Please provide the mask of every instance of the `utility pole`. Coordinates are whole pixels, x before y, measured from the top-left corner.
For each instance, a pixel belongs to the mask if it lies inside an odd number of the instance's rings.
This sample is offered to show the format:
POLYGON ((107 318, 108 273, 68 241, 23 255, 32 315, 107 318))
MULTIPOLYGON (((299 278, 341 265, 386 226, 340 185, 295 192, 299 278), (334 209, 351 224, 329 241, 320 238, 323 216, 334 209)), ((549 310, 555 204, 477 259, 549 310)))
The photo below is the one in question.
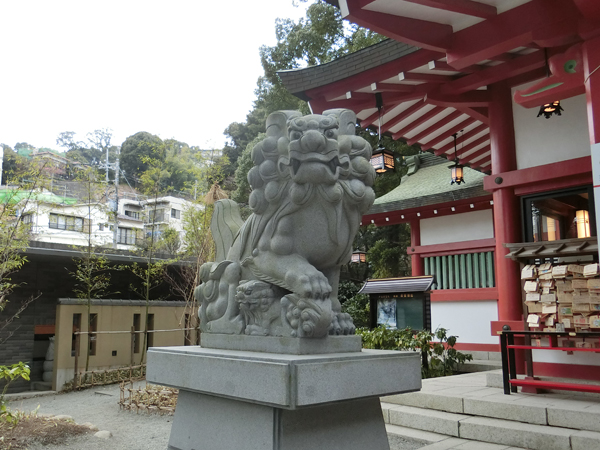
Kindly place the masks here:
POLYGON ((114 219, 113 242, 113 246, 116 250, 117 246, 118 238, 118 199, 119 201, 118 193, 120 169, 120 148, 117 148, 117 154, 115 164, 115 173, 114 178, 115 192, 114 215, 114 219))

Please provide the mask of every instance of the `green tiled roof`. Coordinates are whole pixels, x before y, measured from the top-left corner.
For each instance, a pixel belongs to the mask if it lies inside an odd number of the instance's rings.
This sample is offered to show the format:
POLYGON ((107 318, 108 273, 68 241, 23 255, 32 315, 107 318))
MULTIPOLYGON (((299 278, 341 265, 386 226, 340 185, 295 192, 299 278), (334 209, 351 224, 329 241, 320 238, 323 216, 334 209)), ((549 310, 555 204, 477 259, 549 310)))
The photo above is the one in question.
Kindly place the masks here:
POLYGON ((475 170, 465 167, 464 172, 465 183, 460 185, 450 185, 450 168, 451 162, 444 158, 438 157, 429 153, 419 153, 420 167, 413 175, 403 177, 399 186, 388 193, 376 199, 374 204, 367 214, 372 214, 402 210, 431 205, 452 202, 458 200, 491 195, 483 189, 483 180, 486 175, 475 170))

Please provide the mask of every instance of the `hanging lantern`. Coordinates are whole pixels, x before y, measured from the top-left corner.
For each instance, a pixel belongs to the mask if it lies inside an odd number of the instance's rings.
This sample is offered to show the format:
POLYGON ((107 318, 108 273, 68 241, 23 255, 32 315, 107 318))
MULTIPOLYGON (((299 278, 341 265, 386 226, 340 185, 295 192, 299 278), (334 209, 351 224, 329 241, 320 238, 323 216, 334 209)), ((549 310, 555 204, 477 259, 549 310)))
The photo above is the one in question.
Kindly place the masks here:
POLYGON ((589 219, 589 214, 587 210, 578 210, 576 212, 577 234, 577 238, 587 238, 591 236, 590 230, 589 219))
POLYGON ((377 173, 383 173, 394 170, 395 164, 395 160, 393 152, 390 151, 381 146, 380 146, 375 150, 374 150, 370 160, 371 164, 374 168, 377 173))
POLYGON ((454 165, 448 167, 451 169, 451 185, 455 184, 459 185, 465 182, 463 174, 463 170, 464 166, 458 163, 458 160, 456 160, 454 165))
POLYGON ((378 127, 378 137, 379 135, 378 147, 373 152, 370 161, 371 164, 377 173, 384 173, 388 171, 394 170, 395 164, 394 153, 384 148, 381 142, 382 141, 381 128, 382 118, 381 114, 383 106, 383 102, 381 93, 375 93, 376 101, 376 105, 379 114, 378 127))
POLYGON ((357 250, 352 253, 351 258, 351 263, 365 263, 366 261, 366 253, 362 251, 358 250, 357 250))
POLYGON ((455 154, 454 165, 448 166, 451 170, 451 185, 455 184, 459 185, 465 183, 464 176, 464 172, 463 170, 464 166, 460 164, 457 155, 457 133, 455 133, 452 135, 454 139, 454 144, 455 154))
POLYGON ((561 111, 564 111, 560 104, 560 101, 553 101, 555 102, 545 104, 541 106, 537 117, 540 117, 542 114, 548 120, 552 115, 556 115, 561 116, 561 111))

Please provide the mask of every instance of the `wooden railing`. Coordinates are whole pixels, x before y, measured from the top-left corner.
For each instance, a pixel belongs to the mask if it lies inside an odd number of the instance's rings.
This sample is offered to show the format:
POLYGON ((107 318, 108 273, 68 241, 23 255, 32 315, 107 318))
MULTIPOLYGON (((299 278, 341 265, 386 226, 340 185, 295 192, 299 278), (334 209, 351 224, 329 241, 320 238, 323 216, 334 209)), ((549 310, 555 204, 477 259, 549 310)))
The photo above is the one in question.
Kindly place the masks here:
POLYGON ((548 350, 574 352, 587 352, 600 353, 600 347, 585 348, 575 347, 562 347, 558 346, 558 337, 583 338, 597 338, 600 342, 600 332, 554 332, 532 331, 513 331, 503 330, 500 336, 501 344, 502 367, 504 394, 508 395, 512 392, 516 394, 518 386, 523 386, 552 389, 563 390, 587 392, 600 393, 600 385, 596 384, 588 384, 570 383, 533 379, 533 374, 525 380, 517 379, 517 372, 515 355, 514 350, 548 350), (548 336, 550 346, 515 345, 514 338, 515 335, 528 337, 535 336, 548 336))

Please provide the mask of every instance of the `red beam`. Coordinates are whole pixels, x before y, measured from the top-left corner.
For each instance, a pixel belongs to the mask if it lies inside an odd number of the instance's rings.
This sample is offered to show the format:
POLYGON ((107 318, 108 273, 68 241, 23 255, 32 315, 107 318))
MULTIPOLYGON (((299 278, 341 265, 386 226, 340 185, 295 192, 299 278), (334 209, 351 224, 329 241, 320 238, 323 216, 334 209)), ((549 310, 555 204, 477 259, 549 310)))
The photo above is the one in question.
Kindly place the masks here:
POLYGON ((468 353, 471 351, 498 352, 502 351, 499 344, 489 344, 471 343, 467 343, 461 342, 455 344, 454 347, 457 350, 468 353))
POLYGON ((345 96, 346 100, 352 99, 356 100, 371 101, 375 107, 375 97, 374 93, 367 93, 347 91, 345 94, 337 95, 331 95, 331 93, 325 94, 324 97, 326 101, 335 101, 338 97, 345 96))
POLYGON ((451 26, 428 21, 403 17, 361 9, 361 0, 347 0, 347 6, 350 13, 344 18, 361 26, 396 40, 403 42, 422 48, 440 52, 444 52, 448 49, 452 39, 453 31, 451 26))
MULTIPOLYGON (((461 164, 466 165, 470 165, 470 161, 474 160, 478 158, 486 153, 491 151, 491 146, 489 145, 481 149, 463 158, 459 158, 460 165, 461 164)), ((478 163, 474 164, 472 168, 477 167, 478 167, 481 162, 481 161, 478 163)))
POLYGON ((481 3, 468 0, 406 0, 404 1, 447 11, 468 15, 485 19, 491 18, 497 16, 497 11, 495 7, 481 3))
POLYGON ((412 145, 418 142, 422 139, 433 133, 439 129, 445 126, 454 120, 458 118, 464 114, 459 111, 454 111, 444 118, 419 133, 412 138, 407 139, 407 144, 412 145))
MULTIPOLYGON (((444 61, 433 60, 429 62, 429 69, 431 70, 448 71, 457 72, 457 69, 451 67, 448 63, 444 61)), ((485 66, 476 65, 472 65, 461 69, 459 72, 462 73, 473 73, 482 70, 485 66)))
POLYGON ((536 52, 516 58, 508 62, 495 66, 489 67, 481 71, 461 78, 446 84, 439 89, 443 94, 455 95, 474 90, 481 87, 489 85, 502 80, 534 70, 545 65, 545 59, 543 51, 536 51, 536 52))
POLYGON ((586 19, 593 20, 595 21, 600 20, 600 3, 596 0, 572 0, 581 13, 586 19))
POLYGON ((591 157, 586 156, 582 157, 534 167, 506 172, 498 173, 488 177, 484 178, 484 190, 491 192, 500 189, 513 188, 529 184, 534 184, 546 181, 552 181, 562 177, 575 176, 581 177, 592 172, 591 157), (498 179, 502 179, 500 183, 495 182, 498 179))
POLYGON ((389 83, 376 83, 376 90, 374 91, 381 92, 400 92, 407 93, 414 92, 416 86, 399 84, 389 83))
MULTIPOLYGON (((476 121, 476 120, 470 117, 464 120, 448 130, 444 132, 435 138, 431 140, 426 143, 421 145, 421 149, 424 151, 429 149, 435 146, 449 137, 453 134, 458 132, 462 130, 476 121)), ((479 131, 482 131, 488 127, 484 124, 481 124, 474 129, 479 129, 479 131)))
POLYGON ((435 107, 429 111, 400 130, 392 134, 393 139, 397 139, 404 136, 433 118, 441 113, 445 109, 440 107, 435 107))
MULTIPOLYGON (((476 127, 468 132, 464 133, 461 137, 461 140, 467 140, 475 136, 483 131, 488 129, 487 125, 481 124, 476 127)), ((454 148, 454 143, 450 142, 440 149, 436 150, 436 154, 440 155, 454 148)), ((454 132, 460 132, 463 128, 462 128, 454 132)), ((450 133, 453 134, 455 133, 450 133)), ((450 135, 446 136, 447 137, 450 135)))
POLYGON ((421 100, 416 103, 408 108, 392 119, 386 123, 382 125, 382 132, 385 132, 396 125, 412 115, 417 112, 421 109, 426 106, 425 100, 421 100))
POLYGON ((427 97, 428 103, 446 107, 456 107, 458 104, 466 107, 488 107, 490 100, 489 92, 477 90, 475 91, 466 92, 459 95, 448 95, 442 94, 438 91, 433 91, 429 93, 427 97))
POLYGON ((447 75, 428 74, 424 73, 410 72, 401 72, 399 75, 399 81, 418 81, 434 83, 445 83, 456 79, 456 77, 447 75))
POLYGON ((530 45, 533 40, 533 32, 543 30, 553 30, 557 24, 573 17, 581 17, 579 11, 572 2, 563 0, 533 0, 489 19, 454 33, 452 44, 447 53, 447 60, 450 65, 458 69, 489 59, 518 47, 530 45))
POLYGON ((431 291, 430 296, 431 302, 448 301, 473 301, 496 300, 498 299, 498 288, 480 288, 478 289, 457 289, 435 290, 431 291))
POLYGON ((592 172, 585 175, 581 175, 562 177, 557 180, 551 180, 543 181, 533 184, 529 184, 517 187, 514 188, 515 195, 520 196, 537 194, 549 191, 574 188, 593 184, 592 172))
POLYGON ((355 100, 351 99, 347 100, 341 100, 328 102, 323 99, 311 99, 309 103, 310 103, 312 109, 315 114, 319 114, 328 109, 332 109, 341 108, 350 109, 354 111, 360 111, 364 109, 372 108, 373 106, 372 102, 367 102, 359 100, 355 100))
MULTIPOLYGON (((462 146, 459 144, 457 144, 458 147, 457 152, 460 156, 460 154, 464 154, 473 149, 490 140, 490 134, 486 134, 466 145, 462 146)), ((460 135, 459 137, 461 142, 464 142, 464 140, 460 135)))
POLYGON ((461 105, 457 105, 455 109, 459 110, 475 119, 480 121, 485 124, 489 124, 488 108, 478 107, 466 107, 461 105))
POLYGON ((492 194, 478 197, 452 201, 429 205, 413 208, 373 214, 367 214, 362 217, 361 224, 367 224, 372 223, 378 226, 386 226, 409 222, 413 220, 421 220, 427 218, 458 214, 475 211, 488 210, 494 207, 489 203, 492 199, 492 194))

